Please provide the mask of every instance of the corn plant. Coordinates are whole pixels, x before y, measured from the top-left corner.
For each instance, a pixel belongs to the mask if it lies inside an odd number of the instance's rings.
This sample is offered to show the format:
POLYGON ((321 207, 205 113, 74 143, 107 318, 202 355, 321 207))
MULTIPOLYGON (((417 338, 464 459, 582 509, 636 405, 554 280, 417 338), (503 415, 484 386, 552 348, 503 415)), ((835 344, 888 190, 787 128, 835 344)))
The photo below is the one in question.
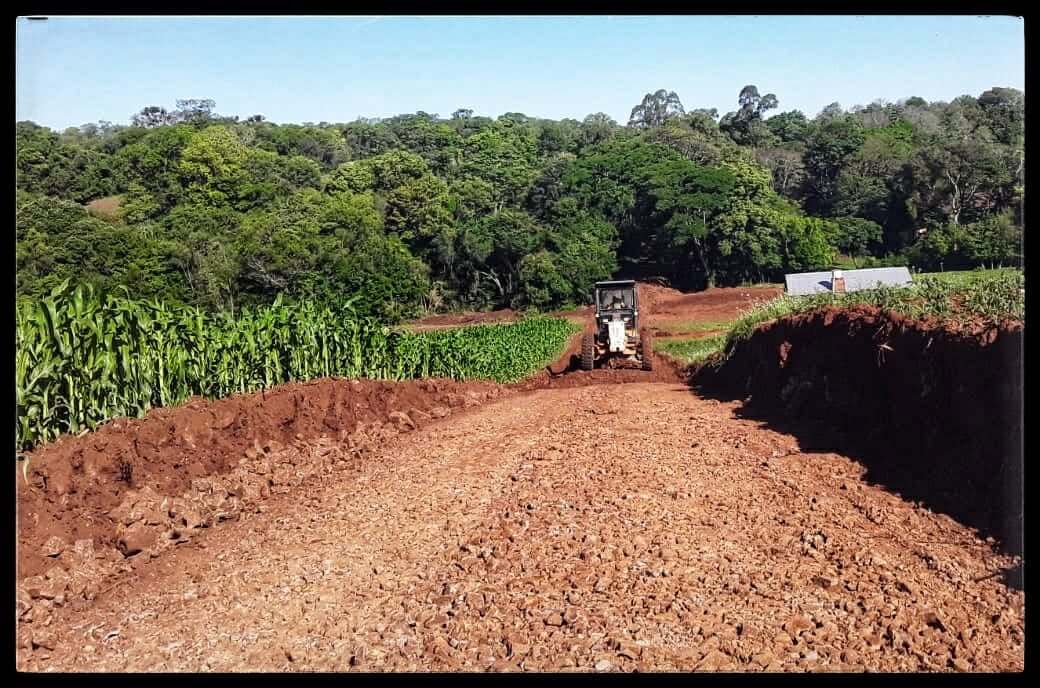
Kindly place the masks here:
POLYGON ((564 320, 537 316, 509 325, 483 325, 422 334, 393 331, 382 323, 356 316, 349 301, 335 306, 305 301, 289 304, 280 297, 271 305, 241 311, 237 316, 206 313, 198 309, 134 300, 124 291, 99 295, 89 287, 71 287, 67 281, 45 298, 19 303, 16 312, 16 449, 24 450, 65 433, 78 433, 116 417, 144 415, 151 408, 176 404, 194 395, 215 398, 267 388, 285 382, 332 376, 400 380, 432 376, 456 379, 518 380, 555 359, 576 327, 564 320))

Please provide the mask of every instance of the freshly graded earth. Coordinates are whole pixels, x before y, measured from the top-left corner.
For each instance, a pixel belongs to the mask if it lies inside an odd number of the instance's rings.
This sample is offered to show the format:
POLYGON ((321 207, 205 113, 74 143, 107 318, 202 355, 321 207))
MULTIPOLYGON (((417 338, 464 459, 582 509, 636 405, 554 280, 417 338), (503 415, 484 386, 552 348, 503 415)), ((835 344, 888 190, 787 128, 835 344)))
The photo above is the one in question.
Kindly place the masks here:
MULTIPOLYGON (((22 671, 1018 671, 1024 668, 1024 595, 1015 573, 1021 565, 997 542, 943 513, 909 482, 872 483, 883 466, 822 450, 800 426, 754 419, 741 395, 697 393, 673 363, 658 357, 652 373, 621 369, 575 370, 576 337, 559 362, 517 386, 432 380, 404 383, 322 380, 212 402, 197 400, 135 420, 119 419, 81 437, 66 437, 33 452, 18 469, 17 668, 22 671)), ((753 389, 764 404, 795 375, 803 387, 834 368, 813 368, 820 339, 775 328, 759 339, 764 352, 740 363, 731 387, 753 389)), ((767 291, 735 288, 688 296, 641 284, 641 301, 650 328, 728 318, 767 291)), ((953 474, 945 457, 892 447, 890 462, 953 474)), ((918 350, 895 338, 888 354, 895 363, 918 350)), ((833 333, 838 364, 852 351, 843 330, 833 333)), ((893 437, 893 428, 866 426, 859 431, 893 437)), ((871 406, 866 421, 890 423, 871 406)), ((871 378, 879 396, 888 378, 871 378)))
MULTIPOLYGON (((671 328, 694 322, 715 322, 736 320, 742 312, 755 303, 771 300, 783 293, 782 285, 767 285, 713 288, 693 293, 685 293, 653 283, 639 283, 640 311, 648 317, 648 324, 661 336, 669 336, 671 328)), ((510 309, 502 309, 497 311, 456 313, 429 316, 408 323, 408 328, 414 331, 426 331, 478 324, 512 322, 522 314, 510 309)), ((595 310, 594 306, 587 306, 579 309, 553 312, 549 315, 563 317, 582 326, 591 323, 595 310)))
MULTIPOLYGON (((839 454, 801 452, 794 439, 734 415, 740 404, 700 398, 681 383, 658 382, 570 387, 504 395, 347 455, 329 438, 250 449, 243 463, 286 465, 299 479, 215 526, 195 529, 151 559, 146 548, 89 600, 62 602, 20 591, 18 612, 32 619, 19 624, 18 669, 34 671, 525 670, 725 670, 752 671, 853 670, 1015 671, 1024 668, 1023 593, 1003 585, 1000 573, 1009 560, 949 517, 931 513, 861 480, 862 467, 839 454)), ((84 555, 69 548, 54 560, 84 555)))

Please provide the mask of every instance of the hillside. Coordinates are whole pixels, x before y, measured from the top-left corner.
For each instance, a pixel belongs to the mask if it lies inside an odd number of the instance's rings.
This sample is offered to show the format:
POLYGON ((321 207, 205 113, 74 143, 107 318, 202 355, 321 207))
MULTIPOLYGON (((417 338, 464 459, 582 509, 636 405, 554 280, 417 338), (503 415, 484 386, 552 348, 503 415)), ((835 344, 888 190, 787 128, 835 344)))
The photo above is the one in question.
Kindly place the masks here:
POLYGON ((22 297, 40 297, 67 278, 109 289, 125 286, 135 296, 229 312, 283 297, 353 302, 355 309, 387 320, 502 308, 554 310, 587 304, 591 282, 613 276, 643 279, 658 275, 683 291, 781 280, 784 272, 830 267, 840 260, 859 264, 908 264, 926 271, 1021 263, 1024 93, 1003 87, 934 104, 918 98, 844 109, 834 103, 812 118, 798 111, 779 111, 784 98, 749 85, 736 92, 738 108, 728 114, 694 108, 666 89, 647 94, 625 126, 600 113, 556 121, 511 112, 492 120, 462 108, 448 117, 422 112, 385 119, 298 125, 218 115, 213 100, 181 101, 178 111, 151 105, 135 115, 131 126, 92 123, 58 133, 25 121, 17 124, 16 288, 22 297))

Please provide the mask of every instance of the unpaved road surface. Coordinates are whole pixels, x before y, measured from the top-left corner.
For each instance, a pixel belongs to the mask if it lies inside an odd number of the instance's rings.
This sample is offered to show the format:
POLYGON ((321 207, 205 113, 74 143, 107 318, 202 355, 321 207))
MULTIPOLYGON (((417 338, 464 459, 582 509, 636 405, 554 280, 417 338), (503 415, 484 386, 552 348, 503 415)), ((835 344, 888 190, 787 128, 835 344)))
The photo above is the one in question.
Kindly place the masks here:
MULTIPOLYGON (((734 320, 743 312, 756 303, 770 300, 783 293, 783 285, 766 285, 714 288, 696 292, 687 293, 652 283, 639 282, 640 311, 647 317, 647 323, 660 332, 666 332, 671 328, 696 322, 714 322, 734 320)), ((435 315, 411 321, 406 326, 413 331, 426 331, 486 323, 514 322, 522 313, 507 308, 493 311, 458 313, 435 315)), ((592 305, 573 310, 553 312, 549 315, 565 318, 580 325, 585 325, 593 321, 595 310, 592 305)))
POLYGON ((267 501, 260 512, 248 513, 142 565, 88 604, 55 608, 49 623, 39 628, 47 645, 19 655, 19 669, 40 671, 521 670, 937 670, 1010 671, 1024 667, 1023 593, 1004 587, 998 575, 1002 559, 964 527, 863 482, 859 465, 840 455, 800 453, 794 439, 733 415, 739 404, 703 399, 676 383, 633 383, 543 390, 502 398, 388 442, 357 471, 334 473, 267 501))

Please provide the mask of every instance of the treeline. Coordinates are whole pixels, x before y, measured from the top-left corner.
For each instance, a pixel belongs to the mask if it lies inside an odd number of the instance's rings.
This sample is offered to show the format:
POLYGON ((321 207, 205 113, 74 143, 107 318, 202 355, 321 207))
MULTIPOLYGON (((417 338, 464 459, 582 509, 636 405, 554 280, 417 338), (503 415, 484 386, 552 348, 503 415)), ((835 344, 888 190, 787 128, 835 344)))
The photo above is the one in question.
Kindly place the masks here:
POLYGON ((831 267, 840 253, 860 265, 909 262, 923 269, 950 269, 1021 261, 1024 93, 1000 87, 944 104, 916 99, 844 109, 833 103, 811 120, 797 110, 766 117, 779 100, 749 85, 739 93, 736 110, 721 117, 713 110, 686 110, 675 92, 648 93, 624 127, 602 113, 554 122, 511 112, 492 120, 461 108, 448 118, 422 112, 381 120, 277 126, 257 114, 245 120, 219 116, 210 100, 178 101, 175 111, 151 106, 133 116, 131 127, 99 122, 58 133, 30 122, 17 122, 17 289, 20 296, 41 296, 67 278, 106 289, 123 284, 135 296, 230 311, 287 297, 336 301, 352 295, 361 310, 389 319, 446 308, 551 307, 586 301, 591 282, 611 276, 664 276, 683 289, 779 278, 785 271, 831 267))

